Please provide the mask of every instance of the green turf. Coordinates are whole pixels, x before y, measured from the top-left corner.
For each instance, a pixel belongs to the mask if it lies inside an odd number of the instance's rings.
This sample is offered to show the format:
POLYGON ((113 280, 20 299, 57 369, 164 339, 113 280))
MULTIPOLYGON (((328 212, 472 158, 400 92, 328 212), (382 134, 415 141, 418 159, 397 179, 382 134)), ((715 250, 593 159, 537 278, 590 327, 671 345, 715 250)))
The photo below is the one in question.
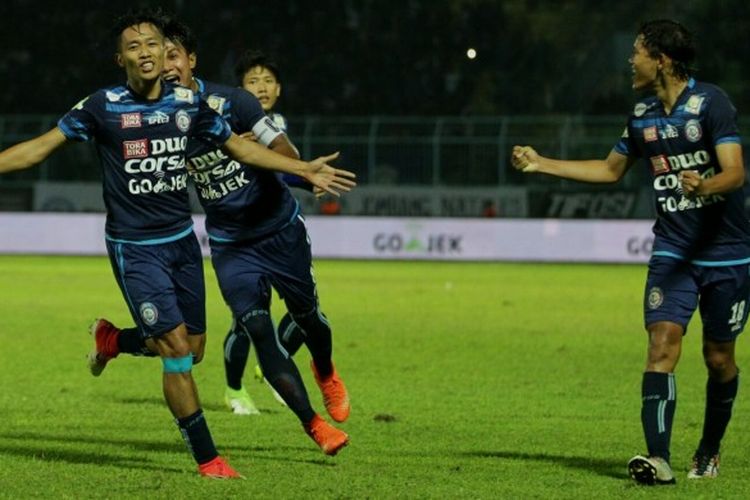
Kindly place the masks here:
MULTIPOLYGON (((704 378, 697 321, 691 328, 677 374, 679 400, 672 449, 679 484, 655 489, 637 486, 626 477, 625 462, 644 449, 639 417, 641 372, 645 358, 646 336, 642 330, 641 305, 645 266, 434 263, 318 262, 316 271, 323 308, 334 325, 335 360, 352 396, 352 416, 342 427, 351 434, 351 445, 334 458, 324 456, 303 432, 290 411, 278 406, 268 391, 246 376, 249 388, 264 414, 258 417, 236 417, 224 410, 221 344, 230 319, 207 267, 209 339, 206 360, 194 370, 208 419, 219 449, 249 480, 225 482, 200 479, 161 398, 159 360, 119 357, 98 380, 88 374, 83 359, 90 346, 86 325, 99 314, 125 325, 129 318, 105 258, 0 257, 0 498, 138 498, 646 498, 747 498, 750 494, 750 447, 749 400, 742 389, 723 448, 722 476, 716 481, 687 482, 683 476, 701 430, 704 378)), ((315 407, 322 410, 321 399, 309 373, 307 352, 297 356, 315 407)), ((740 338, 737 357, 745 365, 744 338, 740 338)), ((274 303, 275 317, 280 318, 281 304, 274 303)))

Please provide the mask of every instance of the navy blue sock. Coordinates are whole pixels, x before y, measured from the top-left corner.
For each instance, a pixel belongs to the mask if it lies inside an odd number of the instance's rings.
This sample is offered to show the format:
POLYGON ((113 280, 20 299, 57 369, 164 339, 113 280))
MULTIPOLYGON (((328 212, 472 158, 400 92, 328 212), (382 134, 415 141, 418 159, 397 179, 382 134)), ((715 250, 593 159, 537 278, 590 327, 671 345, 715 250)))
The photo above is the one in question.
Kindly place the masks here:
POLYGON ((146 347, 145 341, 141 335, 139 330, 136 326, 129 328, 124 328, 120 330, 120 333, 117 339, 118 348, 121 353, 126 353, 137 356, 154 357, 158 355, 146 347))
POLYGON ((715 381, 709 378, 706 387, 706 405, 702 438, 699 445, 699 450, 704 453, 709 455, 713 455, 719 452, 720 444, 731 417, 733 404, 738 391, 739 375, 732 380, 723 384, 715 381))
POLYGON ((248 334, 233 321, 233 323, 224 341, 224 362, 227 384, 231 389, 238 390, 242 388, 242 379, 247 362, 251 343, 251 339, 248 334))
POLYGON ((184 440, 189 450, 198 464, 203 464, 216 458, 218 454, 203 414, 202 409, 198 409, 195 413, 187 417, 175 419, 184 440))
POLYGON ((670 458, 670 446, 671 434, 676 404, 676 387, 674 373, 644 372, 642 386, 642 401, 641 418, 649 455, 662 457, 669 462, 670 458))

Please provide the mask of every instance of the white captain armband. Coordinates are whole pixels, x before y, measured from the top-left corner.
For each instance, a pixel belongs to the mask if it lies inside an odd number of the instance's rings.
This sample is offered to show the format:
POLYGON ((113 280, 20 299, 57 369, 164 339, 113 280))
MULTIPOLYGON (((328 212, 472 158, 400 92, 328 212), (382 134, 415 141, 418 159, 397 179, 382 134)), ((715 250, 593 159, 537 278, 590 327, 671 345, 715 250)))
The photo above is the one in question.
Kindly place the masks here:
POLYGON ((252 131, 259 143, 260 143, 268 147, 275 138, 284 133, 270 118, 267 116, 260 120, 253 126, 252 131))

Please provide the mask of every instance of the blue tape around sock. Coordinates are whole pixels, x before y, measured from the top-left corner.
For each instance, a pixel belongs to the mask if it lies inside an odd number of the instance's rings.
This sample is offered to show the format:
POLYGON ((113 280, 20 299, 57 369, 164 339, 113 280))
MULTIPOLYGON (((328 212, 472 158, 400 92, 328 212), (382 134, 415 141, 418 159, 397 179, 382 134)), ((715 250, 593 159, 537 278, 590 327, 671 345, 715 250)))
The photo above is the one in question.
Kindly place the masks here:
POLYGON ((182 373, 189 372, 192 368, 193 362, 193 358, 192 354, 179 358, 162 358, 163 365, 163 369, 164 373, 182 373))

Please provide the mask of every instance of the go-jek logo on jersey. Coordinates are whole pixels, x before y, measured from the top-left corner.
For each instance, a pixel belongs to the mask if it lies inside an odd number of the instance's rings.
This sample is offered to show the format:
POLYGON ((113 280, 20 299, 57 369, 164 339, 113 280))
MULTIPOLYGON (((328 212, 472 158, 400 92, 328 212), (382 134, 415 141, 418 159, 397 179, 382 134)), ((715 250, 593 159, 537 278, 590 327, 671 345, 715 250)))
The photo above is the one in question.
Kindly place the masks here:
POLYGON ((185 165, 184 154, 187 144, 187 137, 173 137, 162 139, 141 139, 123 142, 123 156, 125 160, 124 171, 132 175, 139 175, 139 177, 130 179, 128 183, 129 191, 133 194, 154 193, 183 190, 187 188, 187 174, 167 175, 167 173, 184 169, 185 165), (146 177, 141 174, 152 174, 146 177))
POLYGON ((222 151, 217 149, 208 153, 190 158, 187 167, 190 175, 198 186, 198 194, 205 200, 214 200, 219 199, 232 192, 237 190, 250 183, 246 176, 246 172, 240 163, 227 157, 222 151))
MULTIPOLYGON (((659 209, 663 212, 680 212, 704 207, 724 200, 725 199, 722 195, 699 196, 686 197, 683 192, 680 179, 678 174, 668 174, 654 178, 654 188, 657 194, 657 202, 659 209), (661 193, 668 190, 671 194, 661 193)), ((715 169, 712 167, 701 173, 701 177, 704 179, 712 178, 715 174, 715 169)))

